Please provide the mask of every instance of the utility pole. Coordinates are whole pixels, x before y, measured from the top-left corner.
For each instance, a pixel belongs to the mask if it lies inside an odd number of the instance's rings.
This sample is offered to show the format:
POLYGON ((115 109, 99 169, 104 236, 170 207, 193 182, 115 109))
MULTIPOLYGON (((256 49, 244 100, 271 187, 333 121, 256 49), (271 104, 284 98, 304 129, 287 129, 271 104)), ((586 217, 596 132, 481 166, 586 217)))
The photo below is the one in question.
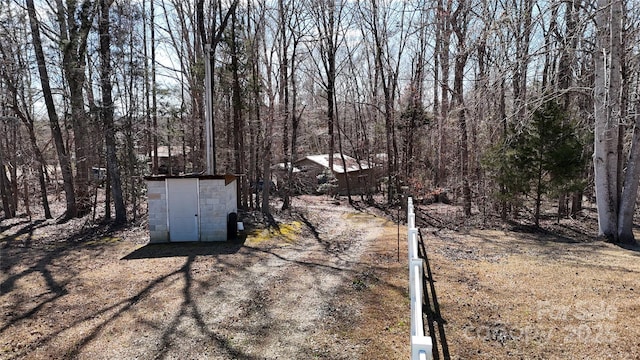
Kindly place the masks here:
POLYGON ((205 107, 206 105, 205 114, 206 149, 206 175, 214 175, 216 172, 215 136, 215 126, 213 116, 213 95, 212 93, 213 83, 212 69, 213 71, 212 63, 213 59, 211 45, 206 43, 205 48, 205 107))

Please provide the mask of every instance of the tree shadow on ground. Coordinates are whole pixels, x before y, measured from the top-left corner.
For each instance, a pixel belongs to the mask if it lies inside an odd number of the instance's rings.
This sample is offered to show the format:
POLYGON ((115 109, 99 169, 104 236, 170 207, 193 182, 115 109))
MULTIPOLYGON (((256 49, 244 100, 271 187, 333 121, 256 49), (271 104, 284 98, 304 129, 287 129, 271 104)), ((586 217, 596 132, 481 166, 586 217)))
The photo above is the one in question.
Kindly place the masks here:
MULTIPOLYGON (((184 279, 184 286, 182 290, 182 300, 179 308, 171 320, 167 324, 162 333, 153 355, 154 359, 171 358, 170 352, 174 347, 174 340, 181 341, 184 336, 179 329, 180 324, 189 317, 196 323, 199 332, 217 345, 229 358, 244 360, 253 360, 257 358, 241 351, 234 347, 226 337, 213 331, 206 323, 203 315, 193 297, 194 280, 192 274, 192 265, 198 255, 194 251, 202 250, 202 255, 211 255, 220 254, 220 252, 203 251, 207 249, 212 250, 217 246, 196 246, 202 244, 186 244, 186 248, 191 248, 192 253, 186 255, 187 259, 182 267, 168 274, 157 278, 136 294, 113 305, 102 309, 86 317, 75 322, 71 327, 78 326, 83 323, 91 320, 118 308, 119 310, 99 323, 85 336, 73 345, 73 350, 65 356, 70 359, 79 357, 83 349, 101 334, 106 327, 128 312, 136 311, 135 307, 141 301, 152 296, 160 285, 167 282, 176 277, 184 279)), ((170 250, 170 246, 176 247, 175 244, 166 244, 166 250, 170 250)), ((179 256, 185 252, 173 252, 179 256)), ((164 254, 170 254, 170 251, 164 254)))
POLYGON ((14 227, 21 225, 26 224, 27 227, 31 226, 35 222, 41 223, 47 220, 39 220, 35 221, 31 220, 26 216, 22 215, 17 217, 12 218, 8 218, 0 217, 0 234, 14 227), (1 224, 4 222, 6 224, 1 224))
POLYGON ((636 254, 640 256, 640 242, 639 244, 637 239, 635 244, 617 244, 620 248, 638 253, 639 254, 636 254))
POLYGON ((62 292, 64 286, 57 283, 51 274, 49 267, 58 259, 79 246, 92 246, 84 244, 91 240, 103 236, 112 230, 107 226, 89 227, 80 229, 66 236, 63 240, 57 239, 53 236, 48 236, 44 239, 34 239, 34 232, 37 228, 45 226, 45 220, 40 220, 32 223, 19 230, 14 234, 4 239, 4 243, 1 248, 4 255, 0 259, 0 269, 7 274, 20 263, 28 267, 26 269, 10 275, 0 283, 0 294, 6 294, 13 290, 15 283, 22 278, 35 272, 40 273, 45 280, 51 292, 57 294, 62 292))
POLYGON ((435 280, 432 273, 429 259, 427 253, 422 233, 419 229, 419 255, 424 261, 424 271, 427 271, 423 280, 424 304, 423 312, 427 317, 427 324, 433 345, 432 354, 434 360, 442 359, 447 360, 451 359, 447 341, 445 328, 446 320, 444 320, 440 311, 440 307, 436 293, 435 280))
POLYGON ((37 220, 20 229, 14 234, 5 238, 1 248, 0 269, 5 276, 0 281, 0 296, 8 296, 11 300, 11 293, 16 291, 17 284, 24 279, 34 274, 40 276, 44 282, 46 290, 38 298, 34 305, 24 309, 18 309, 20 304, 14 303, 7 303, 8 309, 12 309, 4 319, 4 323, 0 323, 0 336, 10 332, 12 327, 37 316, 48 309, 52 304, 69 294, 68 285, 78 274, 72 266, 61 267, 56 263, 75 250, 81 248, 93 248, 95 245, 88 245, 89 241, 110 232, 109 226, 91 227, 84 227, 80 229, 73 229, 69 235, 62 234, 63 237, 49 236, 34 238, 35 229, 48 225, 45 220, 37 220), (12 269, 21 269, 16 271, 12 273, 12 269))
POLYGON ((12 228, 20 225, 25 224, 22 228, 18 230, 13 234, 9 236, 4 236, 0 239, 3 240, 3 244, 1 244, 0 249, 7 248, 13 246, 13 242, 18 239, 24 235, 28 235, 26 236, 24 244, 20 245, 23 247, 30 247, 33 236, 34 231, 40 227, 44 226, 46 221, 44 220, 39 220, 31 222, 27 220, 15 224, 3 226, 0 227, 0 233, 3 233, 8 230, 12 228))
MULTIPOLYGON (((150 350, 155 353, 154 359, 170 357, 169 351, 175 350, 171 340, 180 336, 179 325, 189 317, 196 323, 199 332, 229 358, 252 360, 256 358, 244 353, 233 346, 226 337, 216 332, 205 323, 205 317, 199 309, 194 298, 194 284, 192 264, 198 256, 223 255, 236 253, 243 247, 246 236, 241 236, 236 240, 217 243, 188 243, 147 245, 122 258, 127 260, 153 258, 186 257, 184 265, 174 271, 151 280, 148 284, 134 293, 111 304, 106 304, 70 321, 52 332, 38 338, 37 343, 31 343, 6 359, 17 359, 27 355, 36 346, 41 347, 54 341, 68 331, 90 327, 88 332, 68 347, 64 354, 57 354, 63 358, 72 359, 81 356, 85 348, 101 336, 104 330, 128 313, 138 311, 138 304, 145 299, 150 298, 166 284, 180 278, 184 281, 181 304, 173 319, 169 320, 161 335, 159 347, 150 350)), ((71 266, 61 268, 57 262, 81 250, 91 249, 100 251, 91 255, 98 256, 103 246, 93 240, 110 233, 111 228, 106 226, 83 228, 70 234, 63 235, 65 238, 39 239, 37 244, 32 241, 33 231, 41 223, 33 223, 19 230, 2 246, 5 260, 11 259, 11 264, 2 264, 2 271, 9 275, 0 281, 0 295, 5 296, 14 291, 17 282, 33 274, 39 274, 43 279, 47 290, 46 295, 31 307, 16 312, 0 324, 0 336, 6 335, 10 337, 12 328, 29 319, 42 318, 69 295, 74 294, 75 288, 68 289, 68 285, 76 280, 79 270, 71 266), (21 264, 26 265, 24 269, 10 275, 9 270, 21 264), (22 236, 19 241, 15 241, 17 236, 22 236), (23 238, 26 234, 29 238, 23 238)), ((71 261, 77 260, 73 255, 71 261)))
POLYGON ((350 272, 351 270, 349 269, 322 263, 318 262, 306 261, 295 259, 291 259, 281 255, 272 249, 266 249, 257 247, 247 246, 246 245, 246 249, 256 252, 261 252, 275 257, 286 262, 292 263, 312 269, 317 268, 325 269, 330 271, 345 272, 350 272))
MULTIPOLYGON (((3 236, 0 240, 3 240, 0 244, 0 271, 4 274, 8 274, 10 270, 14 267, 24 258, 23 254, 25 254, 24 249, 32 247, 33 233, 44 221, 37 221, 32 223, 29 223, 10 236, 3 236), (17 244, 17 240, 25 235, 26 236, 21 244, 17 244)), ((13 276, 0 282, 0 295, 7 293, 12 289, 16 280, 26 274, 13 276)), ((19 226, 25 222, 21 222, 10 226, 2 226, 3 232, 15 226, 19 226)), ((38 269, 38 265, 30 268, 29 273, 38 269)))
POLYGON ((243 247, 246 239, 246 235, 242 235, 235 240, 220 242, 184 242, 166 243, 148 244, 123 257, 121 260, 131 260, 142 259, 163 258, 176 257, 199 256, 224 255, 228 255, 236 253, 243 247))
POLYGON ((325 251, 329 251, 330 247, 330 243, 329 242, 322 239, 318 230, 314 224, 312 224, 310 220, 302 213, 300 213, 299 216, 301 220, 309 230, 312 234, 315 240, 324 247, 325 251))

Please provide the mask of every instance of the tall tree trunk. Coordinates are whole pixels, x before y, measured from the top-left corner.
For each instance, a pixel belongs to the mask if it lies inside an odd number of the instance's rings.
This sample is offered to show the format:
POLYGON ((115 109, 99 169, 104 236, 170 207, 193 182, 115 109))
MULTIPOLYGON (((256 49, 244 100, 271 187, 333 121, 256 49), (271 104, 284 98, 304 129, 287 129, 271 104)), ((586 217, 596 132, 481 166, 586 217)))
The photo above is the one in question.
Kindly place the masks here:
POLYGON ((89 177, 90 161, 87 140, 88 134, 89 118, 84 108, 83 90, 84 82, 84 71, 76 68, 72 69, 68 66, 67 72, 72 72, 74 75, 67 75, 68 83, 70 90, 70 97, 72 124, 74 139, 75 166, 76 170, 75 184, 76 188, 76 196, 78 207, 77 217, 81 217, 89 213, 91 206, 89 187, 89 177))
POLYGON ((433 105, 432 112, 437 121, 436 130, 431 137, 433 143, 438 145, 438 151, 436 152, 434 161, 435 165, 433 171, 434 175, 433 177, 434 185, 439 185, 440 161, 439 147, 440 141, 440 113, 439 98, 440 76, 439 71, 440 65, 439 58, 441 42, 441 29, 439 12, 442 7, 442 0, 438 0, 436 11, 436 20, 435 35, 433 63, 432 67, 433 71, 433 81, 432 85, 433 97, 432 96, 433 105))
POLYGON ((61 129, 58 118, 52 93, 40 36, 39 23, 33 0, 26 0, 32 36, 32 40, 44 99, 49 119, 49 123, 56 149, 61 169, 63 180, 63 188, 65 192, 66 208, 65 218, 71 218, 77 216, 77 209, 71 164, 70 158, 66 150, 61 129))
MULTIPOLYGON (((111 210, 112 196, 111 175, 111 171, 107 166, 106 177, 104 182, 105 190, 105 195, 104 208, 105 206, 104 219, 106 221, 110 221, 112 216, 111 210)), ((93 218, 95 221, 95 217, 97 205, 98 186, 95 186, 94 193, 94 207, 93 218)))
POLYGON ((22 143, 19 138, 17 130, 19 125, 17 121, 12 121, 9 123, 10 127, 10 131, 11 136, 7 139, 6 147, 9 155, 9 162, 8 160, 10 179, 9 184, 11 188, 10 194, 12 195, 11 200, 12 210, 15 217, 18 209, 20 192, 18 184, 19 184, 17 173, 18 167, 18 145, 22 143))
POLYGON ((563 46, 558 65, 558 89, 562 95, 562 107, 564 111, 569 111, 571 106, 572 98, 570 89, 573 76, 572 69, 575 63, 575 54, 578 41, 577 24, 578 0, 571 0, 566 2, 565 19, 566 28, 562 43, 563 46))
POLYGON ((327 59, 327 87, 326 91, 327 99, 327 121, 329 140, 329 168, 333 173, 333 165, 334 161, 333 156, 335 152, 334 126, 335 120, 335 91, 336 69, 336 44, 334 40, 335 24, 335 0, 329 0, 328 19, 328 23, 325 32, 327 51, 326 57, 327 59))
POLYGON ((74 2, 66 3, 69 8, 65 9, 62 0, 57 0, 58 12, 57 16, 59 25, 61 29, 60 36, 60 46, 62 53, 62 68, 69 91, 69 101, 71 112, 71 122, 73 130, 76 174, 75 183, 77 206, 77 216, 84 216, 90 211, 91 203, 89 188, 89 176, 91 165, 91 153, 89 149, 88 129, 90 125, 89 116, 85 110, 83 93, 86 80, 86 61, 87 39, 93 23, 96 9, 96 5, 87 0, 84 0, 81 5, 74 2))
POLYGON ((105 134, 106 154, 112 193, 115 207, 115 224, 123 224, 127 221, 126 209, 122 192, 122 187, 120 175, 120 169, 116 152, 116 145, 113 107, 111 75, 111 57, 110 44, 111 40, 110 31, 110 16, 109 11, 113 0, 100 0, 100 4, 101 14, 99 22, 100 49, 101 61, 102 107, 101 109, 105 134))
POLYGON ((635 238, 633 232, 633 221, 640 175, 640 99, 636 100, 635 123, 627 166, 624 181, 624 187, 622 192, 618 222, 618 242, 630 244, 635 242, 635 238))
POLYGON ((385 35, 379 27, 379 10, 377 2, 373 0, 372 5, 372 30, 374 38, 376 71, 380 76, 380 84, 382 88, 384 100, 384 112, 387 162, 387 203, 391 205, 396 193, 400 190, 396 188, 395 176, 397 176, 394 155, 398 153, 395 149, 393 118, 392 110, 393 110, 391 82, 392 74, 385 68, 384 55, 384 45, 387 40, 385 35))
MULTIPOLYGON (((240 72, 238 44, 240 40, 236 32, 237 22, 237 12, 235 9, 231 16, 231 50, 232 90, 233 124, 234 151, 235 159, 235 169, 236 174, 245 174, 245 163, 244 134, 244 120, 242 111, 243 107, 242 92, 240 81, 240 72)), ((245 186, 246 176, 242 176, 238 179, 237 190, 237 203, 240 208, 247 204, 242 204, 242 194, 245 186)))
POLYGON ((297 153, 298 131, 300 122, 301 114, 297 114, 296 87, 295 81, 292 76, 292 89, 293 93, 292 106, 292 125, 291 148, 291 165, 287 167, 288 174, 288 178, 289 184, 288 191, 291 192, 292 185, 294 173, 294 167, 293 163, 297 160, 298 152, 297 153))
POLYGON ((271 159, 272 155, 271 150, 272 142, 271 138, 272 130, 271 125, 273 118, 267 120, 268 123, 265 130, 264 143, 263 166, 262 170, 263 176, 262 199, 262 213, 266 215, 270 215, 270 209, 269 202, 271 186, 271 159))
POLYGON ((536 227, 539 227, 540 212, 542 201, 543 174, 542 161, 539 162, 538 167, 536 173, 536 183, 534 211, 534 223, 536 227))
POLYGON ((151 105, 150 112, 152 131, 151 137, 153 153, 152 164, 152 174, 158 174, 159 170, 158 141, 157 100, 156 64, 156 48, 155 33, 155 14, 154 1, 150 1, 150 46, 151 76, 150 80, 151 100, 151 105))
MULTIPOLYGON (((260 79, 260 68, 258 38, 261 34, 260 25, 256 23, 253 35, 254 39, 250 53, 251 73, 251 89, 254 99, 253 110, 254 114, 253 126, 250 126, 250 132, 251 166, 254 176, 249 180, 254 184, 251 188, 252 194, 250 198, 253 203, 255 197, 254 208, 257 209, 260 207, 258 185, 260 178, 259 146, 260 142, 260 131, 261 127, 260 123, 261 117, 261 101, 258 100, 261 98, 260 79)), ((250 26, 253 22, 248 22, 250 26)))
MULTIPOLYGON (((562 95, 561 102, 563 111, 569 113, 573 98, 570 90, 572 79, 572 69, 575 63, 575 53, 578 39, 577 28, 577 0, 566 1, 565 18, 566 29, 562 41, 562 45, 561 54, 558 65, 558 90, 562 95)), ((575 191, 572 195, 572 203, 571 214, 574 214, 581 209, 582 191, 575 191)), ((569 214, 566 204, 565 198, 565 194, 561 194, 558 204, 558 210, 559 216, 565 216, 569 214)))
MULTIPOLYGON (((261 121, 264 125, 263 132, 263 139, 262 174, 263 178, 262 195, 262 213, 267 216, 271 216, 269 200, 271 185, 271 174, 270 169, 272 157, 273 124, 276 116, 275 101, 276 95, 273 84, 272 73, 274 65, 271 58, 266 60, 265 65, 267 69, 266 74, 266 79, 265 83, 269 99, 268 106, 268 112, 265 120, 261 121)), ((263 51, 266 52, 267 46, 265 33, 262 33, 260 39, 262 41, 263 51)), ((259 91, 256 88, 256 95, 259 91)))
MULTIPOLYGON (((490 99, 488 68, 488 62, 490 58, 489 48, 487 46, 487 35, 481 37, 477 47, 477 76, 478 80, 474 86, 475 96, 475 118, 472 123, 472 148, 471 152, 473 158, 472 162, 473 169, 469 171, 473 176, 475 181, 478 197, 481 202, 481 209, 483 216, 483 221, 486 221, 487 197, 487 192, 486 181, 481 163, 482 154, 481 147, 479 143, 480 133, 480 126, 484 121, 486 114, 491 113, 491 104, 495 102, 485 101, 490 99)), ((483 14, 483 18, 487 19, 483 27, 484 34, 489 34, 491 22, 487 20, 494 16, 484 7, 483 14)), ((492 91, 494 97, 496 92, 492 91)))
POLYGON ((460 135, 460 149, 461 169, 463 200, 463 208, 466 216, 471 216, 471 193, 469 181, 469 160, 466 109, 464 101, 463 76, 468 56, 465 43, 467 30, 467 11, 465 0, 460 0, 454 15, 455 19, 452 25, 457 37, 457 48, 458 54, 456 55, 454 67, 454 91, 455 103, 458 113, 458 120, 460 135))
POLYGON ((451 12, 450 3, 448 1, 446 10, 442 0, 438 0, 438 18, 437 23, 439 28, 438 31, 440 43, 436 47, 440 50, 437 55, 441 70, 440 75, 440 88, 441 96, 439 108, 440 112, 438 115, 438 167, 436 175, 436 186, 442 187, 446 185, 447 170, 446 167, 447 163, 446 158, 448 138, 447 127, 446 128, 449 111, 449 94, 450 90, 449 86, 450 54, 450 42, 452 31, 448 14, 451 12))
POLYGON ((543 93, 550 93, 555 90, 554 87, 556 83, 553 77, 556 69, 557 55, 555 50, 554 52, 554 47, 558 40, 556 36, 559 32, 557 28, 557 20, 559 3, 550 3, 551 11, 549 25, 549 29, 543 29, 545 42, 544 49, 545 54, 544 59, 544 66, 542 72, 542 82, 541 87, 543 93))
MULTIPOLYGON (((199 35, 199 39, 205 54, 204 58, 210 68, 211 75, 209 81, 210 90, 211 97, 208 99, 211 103, 209 114, 201 117, 210 122, 209 134, 207 134, 211 142, 205 152, 207 166, 207 170, 214 174, 217 172, 216 140, 216 128, 213 116, 214 90, 214 86, 215 54, 218 43, 222 40, 224 32, 231 17, 235 15, 239 0, 233 0, 224 16, 223 15, 221 2, 218 2, 217 7, 220 19, 219 25, 217 29, 212 26, 210 36, 207 38, 204 26, 204 1, 198 0, 196 4, 196 18, 199 35)), ((205 130, 202 126, 200 132, 202 139, 205 130)), ((239 189, 242 186, 238 185, 239 189)))
MULTIPOLYGON (((633 232, 633 220, 638 188, 640 177, 640 116, 638 112, 640 109, 640 99, 636 99, 635 108, 635 124, 625 171, 623 162, 624 158, 622 155, 625 123, 623 121, 619 126, 620 142, 618 147, 619 151, 619 165, 618 169, 619 183, 619 191, 618 236, 617 240, 621 243, 630 244, 636 243, 633 232)), ((616 21, 620 29, 620 35, 614 37, 620 40, 619 47, 621 52, 620 56, 622 84, 620 104, 621 113, 620 115, 621 119, 625 119, 628 114, 628 110, 630 82, 630 69, 627 61, 626 42, 628 31, 627 33, 626 19, 622 13, 623 2, 621 1, 612 6, 612 21, 616 21), (615 16, 619 11, 619 17, 615 16)))
POLYGON ((596 26, 597 31, 596 46, 594 98, 595 133, 594 156, 595 189, 598 214, 599 235, 605 237, 610 241, 617 241, 618 231, 619 190, 618 185, 618 146, 619 138, 620 90, 622 83, 620 63, 621 58, 620 39, 620 21, 622 14, 622 6, 621 1, 599 0, 597 3, 596 26))
POLYGON ((282 122, 282 134, 283 160, 285 168, 285 176, 284 183, 280 189, 282 192, 282 201, 283 199, 282 210, 290 208, 290 184, 291 178, 289 175, 290 160, 289 151, 289 119, 290 115, 289 108, 289 83, 288 48, 289 44, 287 30, 287 26, 288 14, 283 0, 278 0, 278 6, 280 31, 280 73, 279 86, 280 92, 279 96, 280 106, 280 115, 282 122))
POLYGON ((46 164, 42 152, 38 146, 34 128, 33 123, 33 119, 29 119, 24 113, 20 117, 27 128, 30 142, 38 163, 37 170, 41 196, 44 213, 46 219, 52 218, 49 204, 47 194, 47 188, 45 176, 46 164))
POLYGON ((338 126, 338 143, 341 162, 344 170, 345 181, 348 201, 350 205, 353 205, 353 201, 351 195, 351 186, 349 177, 348 166, 344 155, 342 143, 342 134, 343 128, 339 124, 339 119, 336 118, 338 126))
MULTIPOLYGON (((505 146, 507 141, 507 125, 506 102, 506 86, 504 78, 503 78, 500 83, 499 110, 499 118, 501 122, 502 139, 500 140, 505 146)), ((503 221, 507 219, 508 208, 508 204, 506 200, 507 189, 505 183, 501 182, 499 185, 502 198, 500 202, 500 210, 501 218, 503 221)))
POLYGON ((23 197, 26 215, 28 216, 29 221, 32 221, 32 214, 30 208, 29 197, 29 193, 28 182, 26 177, 23 177, 23 189, 24 193, 23 197))
POLYGON ((9 186, 4 163, 4 160, 2 144, 0 141, 0 196, 2 200, 3 211, 5 215, 5 219, 9 219, 15 217, 15 213, 11 205, 11 199, 12 195, 9 190, 10 190, 9 186))
POLYGON ((296 55, 297 47, 301 39, 297 37, 293 39, 293 45, 291 57, 291 73, 290 78, 292 95, 291 98, 291 128, 291 157, 290 159, 291 165, 287 167, 287 175, 289 184, 287 189, 290 195, 292 190, 294 171, 293 173, 294 163, 297 159, 298 154, 297 150, 298 134, 300 121, 302 114, 298 114, 297 107, 298 102, 297 93, 297 85, 295 73, 296 65, 296 55))

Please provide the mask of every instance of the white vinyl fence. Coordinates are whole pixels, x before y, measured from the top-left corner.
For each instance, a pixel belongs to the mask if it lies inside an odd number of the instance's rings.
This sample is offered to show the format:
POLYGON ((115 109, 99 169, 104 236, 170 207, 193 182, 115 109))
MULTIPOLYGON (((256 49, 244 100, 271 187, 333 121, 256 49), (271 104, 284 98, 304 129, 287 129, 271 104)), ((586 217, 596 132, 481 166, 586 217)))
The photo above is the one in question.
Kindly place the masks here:
POLYGON ((418 249, 418 230, 415 225, 415 217, 413 201, 409 196, 407 209, 408 237, 409 273, 409 283, 411 307, 411 360, 428 360, 432 359, 432 339, 424 333, 423 311, 424 297, 424 260, 419 256, 418 249))

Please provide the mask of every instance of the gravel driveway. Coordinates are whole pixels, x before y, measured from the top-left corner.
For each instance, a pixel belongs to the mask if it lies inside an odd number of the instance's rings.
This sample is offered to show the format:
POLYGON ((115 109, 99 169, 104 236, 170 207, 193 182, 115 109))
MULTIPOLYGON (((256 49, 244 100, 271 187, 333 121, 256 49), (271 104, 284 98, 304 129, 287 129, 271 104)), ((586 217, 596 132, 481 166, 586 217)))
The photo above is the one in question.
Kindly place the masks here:
POLYGON ((358 359, 364 342, 351 336, 363 306, 354 295, 364 280, 362 256, 387 225, 384 219, 339 205, 326 198, 302 197, 294 201, 295 215, 281 223, 283 229, 264 235, 249 236, 243 243, 143 245, 145 232, 141 230, 115 238, 104 236, 81 242, 47 241, 45 225, 29 233, 28 239, 17 236, 5 244, 0 315, 0 359, 35 359, 64 358, 99 359, 358 359))

